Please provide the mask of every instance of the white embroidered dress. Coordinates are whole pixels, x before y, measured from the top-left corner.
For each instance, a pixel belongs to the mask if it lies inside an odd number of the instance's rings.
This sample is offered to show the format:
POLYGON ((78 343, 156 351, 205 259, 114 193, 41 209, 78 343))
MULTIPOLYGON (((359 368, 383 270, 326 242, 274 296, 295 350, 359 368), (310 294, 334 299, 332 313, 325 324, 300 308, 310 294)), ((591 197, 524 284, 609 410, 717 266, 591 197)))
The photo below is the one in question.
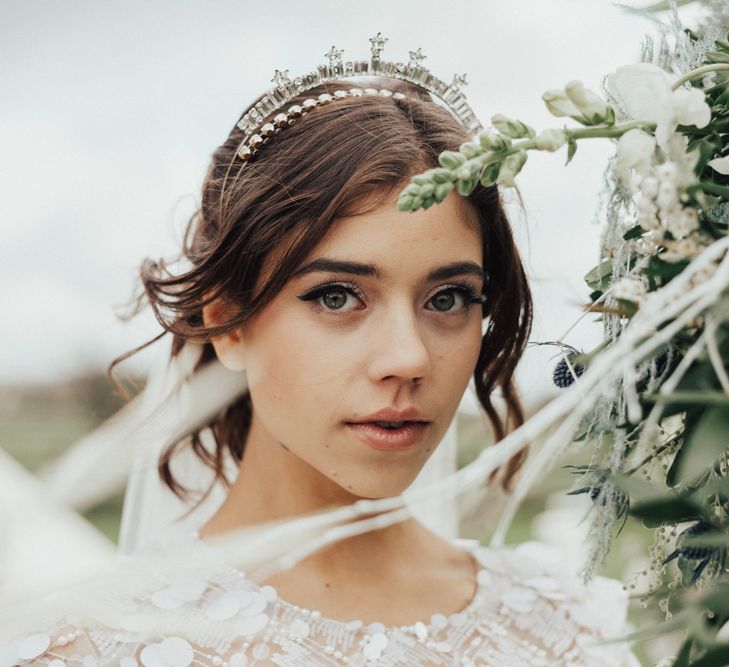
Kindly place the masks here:
MULTIPOLYGON (((212 665, 216 667, 331 667, 466 666, 531 667, 553 665, 583 665, 591 667, 639 667, 639 663, 625 643, 599 644, 600 640, 623 634, 628 599, 618 581, 597 577, 588 589, 566 572, 555 551, 532 541, 514 548, 496 549, 482 547, 474 540, 456 540, 458 545, 471 550, 479 564, 477 593, 462 611, 445 616, 437 613, 410 626, 387 627, 377 622, 366 624, 359 620, 341 621, 323 617, 317 610, 305 609, 281 599, 272 586, 260 586, 234 568, 225 568, 205 580, 170 583, 146 597, 134 601, 136 611, 119 628, 74 626, 68 618, 32 632, 0 648, 0 667, 15 665, 45 665, 49 667, 115 665, 122 667, 187 667, 191 665, 212 665), (146 610, 161 614, 182 612, 188 621, 185 634, 145 637, 138 626, 146 610), (236 632, 216 630, 215 622, 233 620, 236 632), (204 619, 196 630, 195 619, 204 619)), ((195 534, 192 539, 204 545, 195 534)))

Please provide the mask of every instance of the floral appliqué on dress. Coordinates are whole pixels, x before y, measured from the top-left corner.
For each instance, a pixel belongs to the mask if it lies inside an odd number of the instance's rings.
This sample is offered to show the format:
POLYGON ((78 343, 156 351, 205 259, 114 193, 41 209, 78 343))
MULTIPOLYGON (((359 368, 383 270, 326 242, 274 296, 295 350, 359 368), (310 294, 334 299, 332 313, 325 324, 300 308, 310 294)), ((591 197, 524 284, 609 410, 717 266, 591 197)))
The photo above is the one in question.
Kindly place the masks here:
POLYGON ((302 608, 279 598, 274 587, 257 585, 242 572, 229 567, 206 580, 179 580, 135 602, 139 612, 128 617, 121 628, 72 626, 66 620, 20 638, 0 650, 0 667, 19 665, 69 666, 172 667, 211 665, 218 667, 366 667, 433 666, 487 667, 531 667, 561 665, 600 667, 639 667, 639 663, 625 643, 599 644, 600 640, 623 634, 628 600, 619 581, 598 577, 586 588, 575 576, 564 573, 564 565, 555 551, 537 542, 526 542, 514 548, 494 549, 480 546, 475 540, 456 540, 472 551, 479 565, 477 592, 464 610, 449 615, 435 614, 410 626, 386 627, 383 623, 326 619, 316 610, 302 608), (145 610, 163 614, 167 610, 189 613, 189 629, 184 636, 158 636, 151 640, 140 633, 145 610), (214 621, 232 621, 237 632, 216 631, 214 621), (194 618, 208 620, 195 630, 194 618))

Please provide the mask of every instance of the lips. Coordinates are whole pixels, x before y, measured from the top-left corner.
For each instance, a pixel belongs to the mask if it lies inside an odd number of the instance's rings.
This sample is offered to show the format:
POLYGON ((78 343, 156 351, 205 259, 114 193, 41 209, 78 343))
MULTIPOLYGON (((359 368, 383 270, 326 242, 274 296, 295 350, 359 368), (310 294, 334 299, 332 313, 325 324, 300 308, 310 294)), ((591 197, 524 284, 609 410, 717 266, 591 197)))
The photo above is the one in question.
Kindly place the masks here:
POLYGON ((401 410, 397 410, 393 408, 385 408, 361 418, 348 421, 347 423, 390 422, 428 422, 419 409, 411 407, 401 410))
POLYGON ((372 422, 356 423, 347 423, 348 427, 366 444, 376 449, 390 451, 406 450, 411 448, 420 441, 429 424, 428 422, 418 421, 407 421, 397 428, 385 428, 372 422))

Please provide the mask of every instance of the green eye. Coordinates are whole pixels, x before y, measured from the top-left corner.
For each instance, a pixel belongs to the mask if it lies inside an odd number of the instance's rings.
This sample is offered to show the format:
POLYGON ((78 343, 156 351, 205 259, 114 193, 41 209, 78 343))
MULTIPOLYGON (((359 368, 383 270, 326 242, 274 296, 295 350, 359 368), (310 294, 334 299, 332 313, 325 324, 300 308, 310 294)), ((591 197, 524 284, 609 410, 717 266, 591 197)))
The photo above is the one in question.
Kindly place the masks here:
POLYGON ((361 292, 355 285, 342 283, 343 284, 333 284, 323 285, 315 288, 297 298, 303 301, 310 301, 315 302, 329 311, 338 311, 347 312, 354 309, 347 307, 347 302, 349 295, 361 302, 363 301, 363 296, 361 292))
POLYGON ((462 285, 454 286, 443 289, 430 299, 429 303, 433 303, 434 307, 432 310, 443 313, 460 312, 469 310, 471 304, 483 303, 485 297, 477 293, 473 288, 468 285, 462 285), (454 308, 457 304, 457 296, 461 301, 460 306, 454 308))
POLYGON ((331 290, 325 293, 322 298, 325 306, 331 309, 341 309, 346 303, 347 299, 347 295, 345 291, 341 289, 331 290))
POLYGON ((435 296, 432 300, 437 310, 443 311, 447 311, 451 309, 455 303, 455 299, 453 291, 444 291, 435 296))

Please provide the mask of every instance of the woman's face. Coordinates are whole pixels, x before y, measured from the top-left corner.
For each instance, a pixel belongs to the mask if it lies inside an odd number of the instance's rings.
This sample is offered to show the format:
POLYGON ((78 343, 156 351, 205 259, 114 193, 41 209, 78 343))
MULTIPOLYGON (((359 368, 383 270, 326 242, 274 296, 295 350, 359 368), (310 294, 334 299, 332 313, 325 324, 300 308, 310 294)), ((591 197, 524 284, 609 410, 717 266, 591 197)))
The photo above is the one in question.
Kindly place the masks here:
POLYGON ((481 303, 473 300, 482 294, 482 241, 477 216, 469 203, 453 192, 440 204, 413 213, 396 210, 397 191, 383 206, 367 214, 339 219, 276 298, 246 325, 240 342, 254 410, 252 433, 269 441, 264 446, 281 446, 345 492, 359 497, 376 498, 400 494, 412 483, 448 428, 475 367, 480 350, 482 315, 481 303), (375 425, 352 425, 384 409, 413 412, 402 420, 426 420, 427 424, 409 424, 390 432, 375 425), (333 267, 334 262, 349 265, 333 267))

